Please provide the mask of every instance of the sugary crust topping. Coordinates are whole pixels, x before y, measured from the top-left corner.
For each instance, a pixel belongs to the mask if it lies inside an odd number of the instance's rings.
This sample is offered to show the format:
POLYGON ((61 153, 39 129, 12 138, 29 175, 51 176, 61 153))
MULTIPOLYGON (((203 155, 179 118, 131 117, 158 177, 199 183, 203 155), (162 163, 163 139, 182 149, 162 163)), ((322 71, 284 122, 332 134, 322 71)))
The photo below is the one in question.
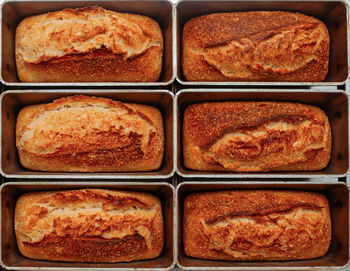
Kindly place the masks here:
POLYGON ((188 21, 184 27, 183 38, 189 42, 193 46, 199 48, 211 48, 228 44, 233 40, 252 37, 256 41, 264 41, 283 29, 299 27, 308 28, 312 29, 313 28, 320 25, 324 25, 322 22, 312 17, 298 13, 284 12, 260 11, 254 11, 251 12, 215 13, 194 18, 188 21))
MULTIPOLYGON (((322 77, 319 81, 323 80, 328 70, 329 46, 329 35, 326 26, 320 21, 315 18, 296 13, 284 12, 259 12, 216 13, 195 18, 186 23, 183 32, 183 65, 185 76, 190 80, 210 80, 203 70, 207 69, 209 74, 215 70, 225 77, 230 80, 259 80, 270 75, 283 76, 309 69, 310 64, 319 63, 322 77), (195 57, 201 57, 203 69, 202 74, 191 68, 195 57)), ((311 82, 313 74, 308 74, 311 82)))
POLYGON ((323 111, 316 107, 299 104, 276 102, 226 102, 221 103, 203 103, 190 106, 185 110, 183 131, 184 139, 184 155, 185 163, 191 168, 196 168, 196 161, 234 171, 266 171, 277 167, 309 162, 318 159, 320 152, 324 158, 323 167, 327 164, 330 154, 330 143, 331 133, 327 117, 323 111), (191 158, 195 152, 202 156, 201 160, 191 158))
POLYGON ((331 223, 327 199, 321 194, 305 192, 273 191, 256 191, 226 191, 192 194, 186 198, 184 206, 184 242, 186 254, 190 256, 209 259, 262 260, 273 260, 306 259, 319 257, 325 254, 328 249, 331 237, 331 223))
POLYGON ((292 209, 301 207, 307 209, 320 209, 328 207, 328 202, 324 196, 320 194, 308 192, 277 191, 267 190, 251 190, 247 191, 244 190, 240 191, 224 191, 200 193, 192 194, 185 199, 185 206, 193 215, 197 216, 201 213, 201 217, 207 224, 213 224, 225 219, 228 217, 232 218, 240 216, 267 216, 272 213, 282 213, 290 211, 292 209))
POLYGON ((16 55, 17 61, 36 64, 44 61, 53 60, 58 60, 64 57, 73 55, 90 53, 97 50, 104 49, 116 54, 121 55, 126 59, 138 56, 144 53, 150 48, 154 46, 163 48, 162 34, 157 22, 148 17, 131 14, 114 12, 95 6, 88 6, 88 7, 77 9, 67 9, 26 18, 19 25, 16 32, 16 55))

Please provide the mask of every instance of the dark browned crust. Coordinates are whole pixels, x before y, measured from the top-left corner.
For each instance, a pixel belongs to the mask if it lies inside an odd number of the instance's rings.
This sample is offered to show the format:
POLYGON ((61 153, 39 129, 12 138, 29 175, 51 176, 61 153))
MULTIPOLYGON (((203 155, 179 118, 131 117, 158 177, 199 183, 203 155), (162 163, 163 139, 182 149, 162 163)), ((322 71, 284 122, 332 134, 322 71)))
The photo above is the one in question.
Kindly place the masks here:
POLYGON ((161 29, 156 21, 146 16, 126 13, 120 13, 104 9, 98 6, 87 6, 82 8, 72 9, 66 9, 25 18, 17 27, 15 40, 17 73, 20 81, 25 82, 154 82, 158 80, 162 70, 163 40, 161 29), (44 52, 38 53, 35 48, 44 48, 44 52), (72 25, 78 25, 78 28, 72 31, 72 25), (47 30, 45 22, 52 25, 47 30), (36 40, 40 45, 32 47, 36 40), (120 27, 115 32, 112 27, 120 27), (140 50, 136 49, 139 45, 143 46, 140 50), (123 23, 119 22, 117 18, 121 18, 123 23), (59 22, 66 20, 65 25, 59 22), (115 38, 112 33, 118 33, 115 38), (144 45, 145 39, 149 41, 144 45), (141 29, 132 29, 137 27, 141 29), (113 38, 117 40, 108 40, 113 38), (42 34, 43 30, 46 34, 42 34))
MULTIPOLYGON (((319 82, 324 80, 328 72, 329 52, 329 36, 326 26, 320 21, 312 17, 298 13, 284 12, 257 12, 247 12, 215 13, 194 18, 188 21, 183 28, 182 43, 182 67, 185 78, 189 81, 278 81, 301 82, 319 82), (311 63, 292 72, 287 72, 282 69, 277 71, 270 70, 266 71, 258 67, 250 70, 252 74, 250 77, 238 78, 233 79, 224 75, 220 70, 213 66, 204 59, 202 55, 190 51, 192 50, 212 48, 228 45, 231 41, 235 41, 246 38, 258 43, 264 41, 283 30, 291 30, 297 27, 307 30, 319 26, 323 27, 328 36, 321 40, 321 46, 315 53, 315 57, 319 60, 311 63)), ((244 54, 254 54, 251 47, 248 51, 242 52, 244 54)), ((269 55, 269 48, 265 48, 264 54, 269 55)), ((304 55, 302 51, 295 51, 296 54, 304 55)), ((284 61, 282 57, 280 61, 284 61)))
MULTIPOLYGON (((257 143, 251 146, 248 142, 241 141, 238 146, 226 149, 232 159, 239 161, 249 161, 253 162, 257 159, 266 156, 265 165, 260 165, 259 169, 247 170, 242 171, 301 171, 318 170, 324 168, 329 161, 331 145, 331 138, 328 120, 324 112, 317 107, 295 103, 273 102, 213 102, 211 103, 203 103, 191 105, 185 110, 183 126, 183 142, 184 162, 185 166, 191 169, 202 170, 235 171, 224 167, 216 161, 209 162, 203 160, 200 153, 196 154, 193 151, 195 147, 199 147, 199 152, 207 152, 211 146, 226 135, 235 132, 246 132, 253 131, 265 124, 280 121, 296 125, 304 121, 308 121, 317 127, 325 127, 324 129, 330 133, 325 147, 320 149, 311 149, 306 152, 307 160, 302 162, 277 166, 273 164, 269 164, 269 155, 281 151, 283 147, 293 151, 293 143, 296 138, 296 131, 292 129, 288 131, 275 131, 270 133, 267 139, 260 139, 256 137, 257 143), (257 148, 257 144, 262 147, 257 148), (197 166, 201 163, 200 167, 197 166)), ((311 129, 308 133, 308 139, 312 143, 314 137, 321 136, 311 129)))
POLYGON ((18 67, 19 77, 22 82, 113 82, 117 81, 122 82, 154 82, 158 80, 161 72, 161 66, 156 66, 154 60, 159 58, 159 48, 155 47, 151 47, 144 53, 133 58, 125 60, 123 54, 115 54, 106 50, 96 50, 86 54, 80 54, 70 55, 41 62, 37 64, 27 63, 17 63, 18 67))
POLYGON ((24 256, 34 259, 56 261, 85 262, 110 262, 127 262, 158 257, 162 250, 164 239, 163 219, 160 200, 151 194, 127 191, 112 191, 100 189, 85 189, 81 190, 42 192, 35 192, 22 195, 17 202, 15 213, 15 226, 18 248, 24 256), (125 212, 138 209, 138 215, 136 219, 124 213, 123 219, 112 218, 111 212, 125 212), (129 228, 133 229, 129 233, 120 237, 107 238, 102 234, 113 229, 123 234, 124 230, 129 228), (77 207, 83 214, 73 217, 65 216, 64 212, 58 215, 54 211, 66 209, 72 210, 77 207), (44 237, 37 241, 29 241, 38 238, 38 225, 44 220, 46 221, 41 229, 45 233, 44 237), (93 214, 95 206, 101 206, 101 218, 99 214, 91 215, 89 209, 93 214), (139 226, 146 228, 150 233, 143 236, 139 232, 139 226), (109 215, 108 219, 104 221, 104 215, 109 215), (150 214, 146 212, 151 210, 155 210, 150 214), (85 207, 90 205, 92 209, 85 207), (111 222, 118 221, 118 223, 111 222))
POLYGON ((145 240, 142 236, 135 234, 136 235, 127 236, 121 239, 117 238, 109 240, 98 238, 88 238, 74 239, 69 237, 65 238, 49 238, 37 243, 23 243, 24 249, 30 251, 31 254, 38 255, 37 259, 44 260, 66 261, 77 262, 126 262, 142 259, 146 256, 148 251, 145 240), (42 256, 38 256, 44 251, 46 252, 42 256), (137 255, 131 259, 129 255, 137 255), (58 248, 60 252, 57 252, 58 248))
POLYGON ((318 117, 319 111, 314 107, 305 105, 279 102, 236 102, 227 102, 219 103, 214 102, 212 103, 201 103, 192 105, 187 108, 185 113, 186 121, 186 129, 196 132, 196 141, 199 147, 206 150, 215 142, 226 134, 240 130, 253 130, 264 124, 274 121, 284 121, 290 123, 297 124, 305 120, 309 120, 316 123, 324 124, 324 120, 322 120, 318 117))
MULTIPOLYGON (((132 135, 130 144, 122 148, 108 148, 108 139, 112 140, 113 137, 118 137, 118 132, 113 133, 104 133, 100 134, 101 138, 101 148, 97 150, 81 151, 76 151, 70 148, 60 150, 51 154, 35 154, 25 151, 21 151, 21 157, 24 156, 26 162, 22 163, 28 168, 36 169, 44 171, 57 171, 57 169, 52 169, 52 165, 62 164, 60 170, 63 171, 79 171, 83 172, 88 171, 92 172, 95 171, 105 172, 122 171, 137 171, 137 165, 148 164, 144 159, 144 153, 141 149, 141 144, 137 135, 133 134, 132 135), (30 161, 34 161, 32 166, 30 161), (131 166, 134 170, 128 168, 131 166), (40 167, 36 166, 40 163, 40 167)), ((150 141, 149 144, 151 152, 156 153, 157 151, 154 147, 157 143, 157 139, 153 136, 150 141)), ((154 159, 155 157, 148 156, 148 159, 154 159)))
MULTIPOLYGON (((76 95, 59 99, 49 104, 32 106, 29 108, 24 108, 20 113, 17 122, 17 142, 27 128, 29 124, 42 114, 63 108, 72 106, 76 103, 88 106, 95 106, 102 105, 108 108, 120 108, 127 111, 130 116, 136 115, 152 126, 157 130, 157 135, 154 131, 150 133, 146 151, 141 148, 141 135, 136 132, 132 132, 127 136, 122 132, 122 128, 128 128, 123 126, 119 129, 111 126, 109 130, 98 130, 85 136, 86 142, 74 138, 68 134, 60 139, 66 142, 63 146, 50 153, 30 152, 23 148, 18 149, 21 164, 28 169, 44 171, 58 172, 125 172, 146 171, 155 170, 159 168, 162 161, 164 144, 163 125, 160 113, 157 109, 149 106, 134 104, 124 104, 120 102, 98 97, 92 97, 81 95, 76 95), (122 147, 117 146, 119 141, 126 142, 122 147)), ((47 135, 41 135, 43 143, 51 138, 47 135)), ((91 121, 102 121, 99 119, 95 120, 91 118, 91 121)), ((32 142, 26 142, 28 146, 32 142)))
POLYGON ((224 191, 200 193, 188 195, 184 202, 183 234, 184 250, 187 256, 205 259, 244 261, 270 261, 310 259, 321 257, 327 252, 331 238, 331 222, 327 199, 322 195, 317 193, 305 192, 257 190, 249 191, 224 191), (211 240, 217 240, 212 235, 224 242, 230 240, 229 231, 229 226, 218 228, 210 228, 214 224, 221 221, 227 223, 227 218, 236 219, 250 219, 253 224, 242 226, 235 229, 235 237, 227 248, 243 254, 237 257, 229 254, 211 240), (307 218, 307 214, 301 218, 296 215, 291 218, 287 216, 297 209, 302 211, 316 210, 314 218, 307 218), (266 245, 261 246, 264 239, 273 237, 274 232, 269 231, 270 226, 279 227, 283 233, 270 242, 266 241, 266 245), (293 229, 283 228, 283 219, 292 219, 293 229), (208 225, 209 229, 203 228, 203 222, 208 225))

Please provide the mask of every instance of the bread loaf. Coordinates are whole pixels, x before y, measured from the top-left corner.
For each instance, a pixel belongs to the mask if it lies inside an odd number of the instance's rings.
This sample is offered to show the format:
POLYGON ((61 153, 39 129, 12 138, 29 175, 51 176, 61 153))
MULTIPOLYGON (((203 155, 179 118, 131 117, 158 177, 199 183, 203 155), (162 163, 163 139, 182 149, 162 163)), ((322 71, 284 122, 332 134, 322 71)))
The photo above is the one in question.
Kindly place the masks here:
POLYGON ((119 191, 112 191, 100 189, 84 189, 82 190, 38 192, 23 194, 17 201, 15 212, 15 231, 19 250, 25 257, 42 260, 81 262, 126 262, 145 259, 155 258, 161 253, 163 245, 163 222, 161 206, 159 199, 152 195, 143 193, 119 191))
POLYGON ((159 169, 162 161, 164 146, 164 137, 162 116, 158 109, 147 105, 123 103, 103 98, 78 95, 60 99, 48 104, 32 105, 23 108, 19 113, 16 126, 16 144, 21 164, 26 168, 34 170, 64 172, 117 172, 148 171, 159 169))
POLYGON ((322 22, 312 17, 297 13, 264 11, 219 13, 206 15, 192 19, 186 23, 183 29, 182 44, 182 67, 185 78, 190 81, 323 81, 327 75, 328 69, 330 40, 327 28, 322 22))
POLYGON ((202 171, 233 171, 237 172, 280 171, 311 171, 323 169, 329 161, 331 149, 331 132, 328 119, 324 112, 317 107, 295 103, 273 102, 214 102, 195 104, 190 106, 185 110, 183 124, 183 152, 184 164, 187 168, 202 171))
POLYGON ((84 8, 72 9, 66 9, 26 18, 19 25, 16 32, 15 45, 17 70, 19 79, 24 82, 106 82, 110 81, 139 82, 157 81, 161 71, 162 64, 163 40, 161 30, 157 22, 146 16, 109 11, 97 6, 89 6, 84 8))
POLYGON ((244 261, 272 261, 309 259, 321 257, 327 252, 331 238, 331 219, 327 199, 321 194, 306 192, 251 190, 253 191, 227 191, 192 194, 185 199, 184 205, 183 228, 183 241, 185 254, 192 257, 206 259, 244 261))

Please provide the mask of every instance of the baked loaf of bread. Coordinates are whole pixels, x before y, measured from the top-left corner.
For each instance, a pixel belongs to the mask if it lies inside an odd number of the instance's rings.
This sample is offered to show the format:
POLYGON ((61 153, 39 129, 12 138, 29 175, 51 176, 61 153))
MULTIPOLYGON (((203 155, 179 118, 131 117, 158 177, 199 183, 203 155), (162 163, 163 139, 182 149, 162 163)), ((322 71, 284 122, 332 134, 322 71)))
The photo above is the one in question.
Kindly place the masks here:
POLYGON ((15 212, 15 231, 19 250, 24 256, 35 259, 57 261, 88 262, 126 262, 158 257, 162 250, 164 237, 161 204, 158 198, 149 194, 119 191, 112 191, 100 189, 85 189, 81 190, 46 192, 38 192, 23 194, 17 201, 15 212))
POLYGON ((257 11, 253 12, 217 13, 203 16, 192 19, 186 23, 183 29, 182 44, 182 67, 185 78, 190 81, 323 81, 328 73, 329 51, 330 44, 328 30, 322 22, 312 17, 297 13, 257 11))
POLYGON ((123 103, 103 98, 78 95, 60 99, 48 104, 32 105, 23 108, 18 115, 16 129, 16 144, 22 166, 34 170, 64 172, 116 172, 149 171, 158 169, 162 162, 164 143, 163 123, 161 114, 158 109, 147 105, 123 103))
POLYGON ((331 238, 331 219, 327 199, 321 194, 307 192, 271 191, 257 190, 259 191, 228 191, 191 194, 185 200, 183 222, 183 240, 185 254, 196 258, 222 260, 249 261, 272 261, 306 259, 321 257, 327 252, 331 238))
POLYGON ((17 28, 15 45, 17 70, 19 79, 24 82, 99 82, 118 81, 137 82, 158 81, 162 65, 163 43, 162 32, 157 22, 148 17, 132 14, 114 12, 95 6, 89 6, 84 8, 63 10, 30 17, 23 20, 17 28))
POLYGON ((323 169, 329 161, 331 149, 331 132, 328 119, 324 112, 317 107, 295 103, 273 102, 214 102, 190 105, 185 111, 183 125, 183 148, 184 164, 187 168, 202 171, 227 171, 246 172, 269 171, 311 171, 323 169))

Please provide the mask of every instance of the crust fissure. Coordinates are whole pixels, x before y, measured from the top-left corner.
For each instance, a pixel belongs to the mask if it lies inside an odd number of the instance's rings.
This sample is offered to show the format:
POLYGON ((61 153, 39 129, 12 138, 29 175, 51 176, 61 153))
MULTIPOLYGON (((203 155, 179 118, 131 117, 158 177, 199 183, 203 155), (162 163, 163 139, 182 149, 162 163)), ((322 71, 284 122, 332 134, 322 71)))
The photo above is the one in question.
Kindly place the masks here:
POLYGON ((232 79, 241 80, 247 78, 251 79, 262 73, 270 74, 287 75, 298 71, 319 60, 319 56, 317 52, 322 48, 323 37, 329 35, 321 24, 310 24, 309 26, 299 25, 290 26, 284 29, 270 31, 269 33, 264 33, 264 38, 259 34, 247 37, 242 37, 236 40, 232 40, 224 44, 202 48, 188 48, 193 54, 202 56, 205 62, 219 71, 226 77, 232 79))
POLYGON ((266 168, 276 167, 305 162, 314 159, 316 153, 326 148, 329 133, 324 124, 309 120, 305 120, 298 123, 293 123, 281 121, 268 122, 252 130, 246 129, 240 129, 226 134, 211 145, 207 150, 201 149, 202 156, 205 161, 211 164, 221 165, 222 167, 233 170, 248 170, 252 168, 263 170, 266 168), (266 161, 266 157, 269 157, 269 162, 266 161))
POLYGON ((214 223, 208 223, 203 219, 201 223, 204 230, 204 234, 208 236, 210 249, 238 258, 248 254, 251 257, 258 257, 268 251, 289 251, 294 254, 309 250, 319 238, 324 235, 326 230, 322 225, 327 224, 326 216, 322 215, 323 208, 315 206, 314 208, 308 208, 298 207, 286 212, 271 213, 263 215, 249 216, 249 215, 230 217, 225 217, 214 223), (301 247, 298 240, 304 242, 301 247), (297 240, 294 236, 298 236, 297 240))
POLYGON ((67 238, 65 237, 76 238, 85 238, 122 239, 126 236, 131 235, 138 234, 144 238, 149 248, 151 246, 152 238, 150 226, 152 222, 155 218, 157 210, 156 205, 149 208, 141 208, 134 205, 120 208, 109 206, 105 206, 101 203, 80 203, 76 206, 72 204, 58 207, 48 204, 40 203, 30 207, 34 209, 41 210, 36 216, 32 216, 29 220, 25 221, 26 225, 22 226, 21 228, 31 229, 27 232, 21 232, 23 237, 21 242, 36 243, 41 241, 45 238, 52 237, 67 238))
POLYGON ((98 7, 95 7, 81 11, 73 16, 68 12, 64 11, 60 11, 29 18, 26 20, 34 22, 25 24, 22 22, 19 27, 16 38, 16 53, 18 58, 27 63, 31 63, 35 64, 55 58, 62 57, 66 55, 82 54, 97 50, 104 48, 114 53, 123 55, 124 60, 131 58, 144 53, 150 48, 155 46, 162 47, 162 40, 161 36, 153 36, 144 31, 141 25, 137 24, 138 17, 135 15, 127 15, 102 9, 98 7))
POLYGON ((94 105, 81 106, 79 105, 63 105, 61 107, 49 110, 43 110, 37 115, 26 125, 21 130, 17 139, 17 147, 31 153, 45 155, 73 153, 86 152, 97 150, 106 150, 122 148, 131 144, 137 144, 134 142, 140 140, 140 147, 143 152, 146 153, 152 137, 156 133, 156 129, 148 118, 142 114, 128 108, 122 108, 94 105), (31 142, 31 144, 26 144, 26 142, 31 142))

